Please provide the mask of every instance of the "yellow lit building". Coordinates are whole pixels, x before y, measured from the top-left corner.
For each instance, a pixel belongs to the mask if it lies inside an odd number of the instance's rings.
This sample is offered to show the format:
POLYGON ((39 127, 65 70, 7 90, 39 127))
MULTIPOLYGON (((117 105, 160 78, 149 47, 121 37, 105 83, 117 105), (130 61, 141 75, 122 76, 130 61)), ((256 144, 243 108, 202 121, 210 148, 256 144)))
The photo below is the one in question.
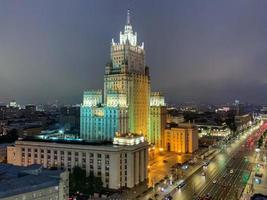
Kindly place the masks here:
POLYGON ((164 96, 162 95, 158 92, 152 92, 150 96, 150 119, 149 125, 150 123, 149 130, 148 141, 152 144, 159 148, 162 148, 163 145, 162 140, 162 136, 163 136, 166 124, 166 108, 164 96))
POLYGON ((198 148, 198 130, 196 126, 192 124, 188 123, 188 124, 185 123, 177 125, 178 124, 168 124, 168 128, 165 129, 163 139, 163 150, 179 153, 191 153, 195 152, 198 148))

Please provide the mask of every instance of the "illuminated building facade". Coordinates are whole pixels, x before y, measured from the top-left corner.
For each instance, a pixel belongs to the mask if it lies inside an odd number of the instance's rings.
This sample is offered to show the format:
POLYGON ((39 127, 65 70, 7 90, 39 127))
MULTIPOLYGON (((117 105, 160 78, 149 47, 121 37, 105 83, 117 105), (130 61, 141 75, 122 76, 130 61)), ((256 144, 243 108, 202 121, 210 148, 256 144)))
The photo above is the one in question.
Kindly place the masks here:
POLYGON ((41 164, 46 168, 54 167, 71 171, 75 166, 79 166, 84 169, 85 169, 87 174, 93 173, 96 177, 101 177, 104 187, 108 188, 117 189, 123 187, 131 188, 147 179, 148 151, 148 143, 145 141, 143 136, 135 135, 123 135, 116 137, 115 135, 113 142, 88 142, 80 140, 42 139, 44 140, 30 138, 16 141, 14 145, 7 148, 7 163, 22 166, 28 166, 34 164, 41 164))
POLYGON ((146 137, 148 137, 149 125, 149 109, 150 87, 150 82, 149 69, 145 65, 145 56, 144 43, 138 46, 137 39, 137 32, 134 33, 130 20, 130 15, 128 10, 127 17, 127 22, 124 29, 124 33, 120 32, 120 42, 116 44, 112 38, 111 45, 111 61, 106 66, 105 71, 103 100, 102 98, 102 90, 84 92, 83 103, 81 107, 80 132, 81 139, 89 140, 112 140, 114 137, 116 132, 125 133, 129 132, 142 134, 146 137))
POLYGON ((150 124, 148 137, 148 141, 153 144, 157 147, 163 147, 163 145, 162 136, 163 136, 166 124, 166 108, 164 96, 162 95, 158 92, 152 92, 150 96, 150 119, 149 124, 150 124))
POLYGON ((178 124, 180 125, 174 124, 170 124, 168 128, 165 129, 163 139, 163 146, 164 150, 179 153, 191 153, 195 152, 198 148, 198 130, 196 126, 192 124, 187 124, 183 123, 185 124, 178 124))

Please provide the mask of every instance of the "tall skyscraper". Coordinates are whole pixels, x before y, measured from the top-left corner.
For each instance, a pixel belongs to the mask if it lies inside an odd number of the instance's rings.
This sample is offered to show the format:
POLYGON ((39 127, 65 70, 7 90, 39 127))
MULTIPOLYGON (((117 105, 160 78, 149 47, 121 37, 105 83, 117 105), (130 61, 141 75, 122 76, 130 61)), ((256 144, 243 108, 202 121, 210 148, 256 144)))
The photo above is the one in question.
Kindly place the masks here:
POLYGON ((116 43, 112 39, 111 50, 111 62, 106 67, 105 73, 104 94, 104 103, 109 107, 118 106, 124 108, 128 108, 128 128, 126 131, 143 134, 146 136, 148 132, 149 104, 150 90, 150 80, 148 67, 145 66, 145 57, 144 42, 142 45, 138 45, 137 40, 137 32, 134 33, 130 20, 130 14, 128 9, 127 20, 123 33, 120 31, 120 42, 116 43))
POLYGON ((149 126, 149 111, 150 83, 149 70, 147 66, 145 66, 145 56, 144 43, 138 46, 137 37, 137 32, 133 33, 133 28, 130 21, 130 13, 128 9, 126 24, 124 28, 124 32, 120 32, 120 42, 116 44, 112 38, 110 61, 106 66, 104 80, 104 99, 102 100, 102 90, 92 91, 86 91, 84 94, 83 103, 81 107, 81 111, 80 134, 83 139, 90 140, 112 140, 116 132, 124 133, 128 132, 142 134, 147 137, 149 126))

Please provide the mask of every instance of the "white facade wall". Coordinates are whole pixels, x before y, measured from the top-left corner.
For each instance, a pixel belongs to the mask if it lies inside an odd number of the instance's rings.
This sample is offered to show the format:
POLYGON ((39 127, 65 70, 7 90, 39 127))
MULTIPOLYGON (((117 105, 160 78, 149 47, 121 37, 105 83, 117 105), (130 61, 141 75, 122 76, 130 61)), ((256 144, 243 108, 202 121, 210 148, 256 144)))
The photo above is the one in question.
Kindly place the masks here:
POLYGON ((41 164, 45 167, 56 167, 70 170, 75 166, 79 166, 85 169, 88 175, 90 172, 97 176, 101 177, 103 182, 103 186, 108 188, 117 189, 121 187, 126 187, 130 188, 144 181, 147 177, 148 155, 148 146, 147 141, 136 145, 128 146, 101 145, 97 146, 93 145, 68 144, 30 141, 16 141, 15 146, 9 148, 8 155, 8 163, 21 166, 27 166, 33 164, 41 164))
MULTIPOLYGON (((59 198, 59 195, 58 186, 53 186, 55 187, 50 187, 43 189, 37 190, 30 192, 25 193, 11 196, 5 198, 1 198, 1 200, 63 200, 63 198, 59 198)), ((67 199, 69 198, 64 198, 67 199)))

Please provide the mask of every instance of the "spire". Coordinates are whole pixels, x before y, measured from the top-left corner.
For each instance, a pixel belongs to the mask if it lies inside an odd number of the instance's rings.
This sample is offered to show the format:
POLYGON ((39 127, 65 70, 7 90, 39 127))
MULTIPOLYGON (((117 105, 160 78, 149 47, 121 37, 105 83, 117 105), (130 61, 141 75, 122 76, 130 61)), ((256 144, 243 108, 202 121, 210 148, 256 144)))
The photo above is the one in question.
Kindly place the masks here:
POLYGON ((128 8, 127 13, 127 25, 130 25, 130 10, 128 8))
POLYGON ((134 33, 133 30, 132 25, 130 23, 130 11, 128 8, 127 12, 127 16, 126 25, 124 27, 124 33, 120 32, 120 44, 126 44, 126 42, 127 42, 133 46, 136 46, 137 44, 137 33, 134 33))

